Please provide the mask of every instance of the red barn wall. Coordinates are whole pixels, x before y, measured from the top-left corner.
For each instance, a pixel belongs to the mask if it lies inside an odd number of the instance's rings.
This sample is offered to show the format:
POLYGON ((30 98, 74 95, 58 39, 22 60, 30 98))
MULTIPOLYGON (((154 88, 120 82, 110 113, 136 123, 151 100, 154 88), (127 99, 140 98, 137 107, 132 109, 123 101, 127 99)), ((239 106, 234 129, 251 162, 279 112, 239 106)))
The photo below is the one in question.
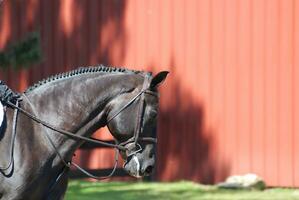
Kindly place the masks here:
MULTIPOLYGON (((10 0, 3 0, 0 6, 0 50, 21 38, 31 31, 38 29, 41 33, 43 61, 27 70, 16 71, 0 71, 0 78, 6 81, 13 88, 22 91, 30 84, 49 75, 78 67, 100 63, 152 71, 169 70, 171 75, 161 88, 161 104, 158 135, 159 139, 158 156, 157 179, 164 181, 186 179, 210 183, 222 180, 228 175, 252 172, 264 177, 268 184, 274 186, 299 186, 299 141, 299 3, 295 0, 166 0, 162 1, 156 0, 149 1, 143 0, 116 1, 101 0, 79 1, 63 0, 43 1, 31 0, 24 1, 10 0)), ((88 159, 90 168, 111 167, 113 160, 112 152, 107 150, 98 150, 91 152, 80 152, 77 159, 82 161, 88 159)))

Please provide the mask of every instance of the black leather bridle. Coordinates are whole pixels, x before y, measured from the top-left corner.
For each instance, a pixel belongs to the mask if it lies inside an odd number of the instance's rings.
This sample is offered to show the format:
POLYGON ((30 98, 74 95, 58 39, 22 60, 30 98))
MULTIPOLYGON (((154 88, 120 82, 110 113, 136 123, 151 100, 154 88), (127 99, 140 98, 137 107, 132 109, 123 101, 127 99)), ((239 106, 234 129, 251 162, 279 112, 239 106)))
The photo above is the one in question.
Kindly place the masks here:
MULTIPOLYGON (((157 143, 157 139, 153 137, 142 137, 140 136, 144 113, 145 98, 145 94, 149 94, 151 95, 158 96, 157 92, 151 91, 150 88, 151 77, 150 74, 145 74, 144 79, 143 86, 139 93, 137 94, 127 103, 119 110, 111 116, 107 118, 106 125, 110 122, 123 111, 131 105, 134 101, 140 97, 137 119, 136 118, 137 123, 135 128, 133 137, 122 143, 117 143, 113 144, 94 138, 77 135, 71 132, 57 128, 50 124, 42 120, 37 117, 36 112, 34 112, 34 108, 25 94, 23 94, 24 97, 28 102, 31 106, 34 115, 25 110, 18 106, 18 102, 16 105, 10 102, 7 102, 8 105, 22 113, 36 122, 54 131, 75 139, 80 140, 87 142, 96 144, 100 144, 106 146, 115 148, 115 162, 114 167, 112 171, 108 176, 100 177, 91 174, 72 161, 66 161, 60 153, 54 143, 46 131, 46 136, 53 147, 56 153, 60 158, 65 166, 63 170, 59 175, 56 180, 52 188, 57 184, 67 169, 73 166, 83 173, 92 178, 100 180, 106 179, 112 177, 117 167, 119 151, 125 152, 127 157, 128 158, 143 150, 142 149, 141 145, 137 142, 141 141, 153 143, 157 143), (130 146, 130 148, 127 147, 130 146)), ((13 123, 13 127, 17 126, 13 123)), ((16 120, 13 121, 16 123, 16 120)), ((10 159, 13 160, 13 157, 10 159)))
POLYGON ((152 137, 142 137, 140 136, 142 124, 143 124, 144 109, 145 101, 145 94, 153 95, 154 96, 158 97, 158 96, 157 92, 154 92, 149 89, 150 85, 151 76, 148 74, 146 74, 144 79, 143 86, 140 92, 137 94, 127 103, 119 110, 111 116, 107 118, 107 122, 106 123, 108 124, 117 116, 123 111, 131 105, 134 101, 140 97, 140 101, 139 104, 137 117, 136 122, 136 124, 133 137, 132 137, 126 141, 119 144, 121 146, 125 147, 127 152, 126 153, 127 158, 134 155, 139 152, 143 150, 141 146, 138 142, 141 141, 155 143, 157 142, 157 139, 152 137), (130 145, 130 148, 127 148, 128 145, 130 145))

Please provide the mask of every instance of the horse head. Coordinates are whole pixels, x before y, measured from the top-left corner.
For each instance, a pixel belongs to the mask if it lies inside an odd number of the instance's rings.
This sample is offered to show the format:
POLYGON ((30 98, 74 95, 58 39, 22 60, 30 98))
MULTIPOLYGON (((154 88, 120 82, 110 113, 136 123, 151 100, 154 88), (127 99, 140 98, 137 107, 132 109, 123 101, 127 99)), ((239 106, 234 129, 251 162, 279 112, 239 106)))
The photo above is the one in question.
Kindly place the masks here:
POLYGON ((123 93, 115 98, 109 103, 108 107, 109 107, 107 115, 107 126, 114 137, 119 144, 125 147, 125 150, 121 150, 121 156, 125 161, 124 168, 131 176, 140 177, 150 175, 154 169, 155 163, 155 150, 156 138, 151 137, 155 134, 157 123, 157 119, 159 99, 157 88, 165 79, 168 73, 169 72, 162 71, 152 78, 150 74, 145 74, 143 82, 139 86, 128 92, 123 93))

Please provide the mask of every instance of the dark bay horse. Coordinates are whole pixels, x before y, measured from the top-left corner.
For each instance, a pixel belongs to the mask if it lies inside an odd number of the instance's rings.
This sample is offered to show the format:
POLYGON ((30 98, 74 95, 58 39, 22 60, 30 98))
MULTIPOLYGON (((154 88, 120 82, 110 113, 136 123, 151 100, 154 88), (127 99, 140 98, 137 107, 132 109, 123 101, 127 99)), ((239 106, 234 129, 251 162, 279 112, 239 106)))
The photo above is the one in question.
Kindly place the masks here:
POLYGON ((135 71, 111 67, 100 66, 82 68, 66 73, 56 75, 42 81, 31 87, 22 95, 22 99, 15 108, 7 107, 5 126, 1 129, 0 140, 0 199, 10 200, 21 199, 27 200, 52 199, 63 199, 67 186, 68 165, 71 161, 74 152, 81 144, 85 142, 84 137, 89 137, 99 128, 107 125, 114 138, 121 155, 125 162, 124 169, 131 175, 137 177, 149 175, 153 170, 155 163, 155 143, 151 135, 155 131, 158 108, 158 94, 157 87, 166 77, 168 72, 161 72, 154 76, 147 72, 135 71), (41 123, 37 123, 37 119, 47 123, 57 129, 83 138, 70 137, 52 129, 41 123))

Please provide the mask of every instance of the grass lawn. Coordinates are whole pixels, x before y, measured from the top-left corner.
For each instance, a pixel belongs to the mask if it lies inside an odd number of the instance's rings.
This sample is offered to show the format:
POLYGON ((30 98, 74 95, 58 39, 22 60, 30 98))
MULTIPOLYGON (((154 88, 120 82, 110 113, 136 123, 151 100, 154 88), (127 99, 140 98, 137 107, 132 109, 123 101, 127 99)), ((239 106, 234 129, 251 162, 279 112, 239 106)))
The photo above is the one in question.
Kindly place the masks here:
POLYGON ((149 183, 141 182, 143 183, 127 182, 111 182, 105 183, 99 182, 71 181, 66 195, 66 200, 94 200, 98 199, 109 200, 162 200, 299 200, 299 189, 283 189, 281 188, 269 189, 262 191, 251 191, 229 190, 218 189, 214 186, 207 186, 185 181, 170 183, 149 183))

